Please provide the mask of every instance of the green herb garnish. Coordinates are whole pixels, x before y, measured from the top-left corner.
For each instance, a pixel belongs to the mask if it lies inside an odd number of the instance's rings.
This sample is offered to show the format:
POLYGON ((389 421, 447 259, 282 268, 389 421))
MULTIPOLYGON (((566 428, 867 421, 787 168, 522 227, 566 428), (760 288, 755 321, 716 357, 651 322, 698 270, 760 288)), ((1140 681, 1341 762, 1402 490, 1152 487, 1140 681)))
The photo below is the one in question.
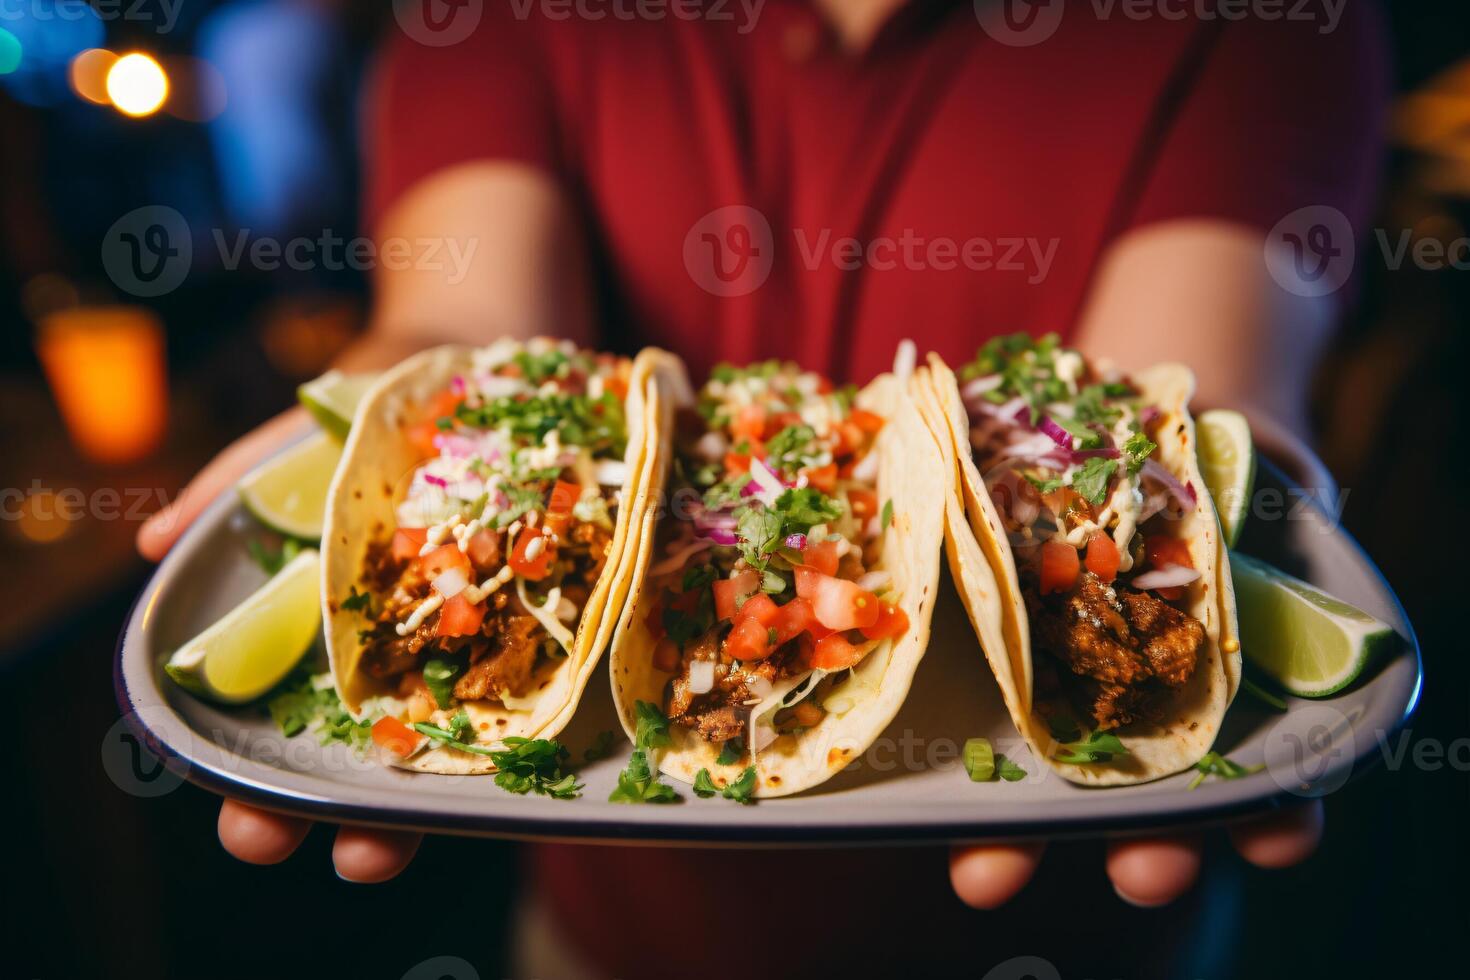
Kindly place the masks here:
POLYGON ((730 766, 738 762, 744 756, 744 744, 742 739, 734 738, 725 742, 716 761, 720 766, 730 766))
POLYGON ((422 674, 425 683, 434 699, 438 708, 447 709, 453 701, 453 689, 456 677, 461 668, 457 663, 439 659, 431 659, 425 663, 422 674))
POLYGON ((885 532, 892 523, 893 515, 893 501, 889 498, 883 505, 880 518, 880 533, 885 532))
POLYGON ((252 558, 267 574, 274 575, 299 554, 303 546, 310 544, 287 536, 278 549, 272 550, 258 540, 252 539, 247 542, 247 550, 252 558))
POLYGON ((1248 767, 1236 763, 1216 752, 1207 752, 1193 767, 1199 772, 1186 787, 1190 790, 1195 790, 1209 775, 1224 780, 1230 780, 1240 778, 1262 770, 1265 764, 1248 767))
POLYGON ((523 795, 529 791, 559 799, 574 799, 583 787, 576 782, 575 774, 562 773, 561 765, 570 755, 557 740, 527 738, 512 736, 504 739, 505 749, 488 753, 499 770, 495 778, 496 785, 510 792, 523 795))

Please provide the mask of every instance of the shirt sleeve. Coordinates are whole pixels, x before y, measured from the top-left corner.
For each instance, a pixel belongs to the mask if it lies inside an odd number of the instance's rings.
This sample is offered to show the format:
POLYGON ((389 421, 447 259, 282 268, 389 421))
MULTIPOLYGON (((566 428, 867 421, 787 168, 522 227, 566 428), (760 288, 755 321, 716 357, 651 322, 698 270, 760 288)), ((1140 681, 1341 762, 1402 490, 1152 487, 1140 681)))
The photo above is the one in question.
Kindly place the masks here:
POLYGON ((1376 3, 1341 4, 1340 21, 1287 19, 1268 21, 1255 16, 1214 23, 1200 39, 1203 51, 1179 65, 1183 80, 1166 98, 1154 136, 1152 157, 1145 157, 1137 173, 1135 205, 1123 215, 1122 230, 1172 219, 1213 216, 1268 230, 1293 211, 1312 204, 1335 207, 1360 231, 1374 207, 1389 93, 1384 26, 1376 3))
POLYGON ((368 87, 365 108, 365 216, 371 228, 392 204, 416 183, 446 168, 471 161, 507 159, 557 173, 562 159, 553 90, 543 44, 545 38, 534 18, 518 19, 510 15, 511 4, 485 3, 481 19, 467 38, 435 47, 414 38, 425 30, 400 29, 397 23, 381 50, 368 87))

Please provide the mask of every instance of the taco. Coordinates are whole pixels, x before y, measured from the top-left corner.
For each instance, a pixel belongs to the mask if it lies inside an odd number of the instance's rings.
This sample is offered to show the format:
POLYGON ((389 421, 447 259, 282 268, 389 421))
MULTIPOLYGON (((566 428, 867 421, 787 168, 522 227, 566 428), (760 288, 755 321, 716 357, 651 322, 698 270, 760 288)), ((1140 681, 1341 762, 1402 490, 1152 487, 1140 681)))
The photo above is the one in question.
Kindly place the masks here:
POLYGON ((775 361, 740 369, 721 365, 696 397, 678 363, 669 357, 654 370, 655 387, 677 403, 677 424, 662 442, 672 453, 671 492, 664 517, 647 511, 632 594, 613 641, 610 663, 614 698, 625 730, 634 741, 641 717, 655 711, 667 718, 671 744, 658 751, 658 768, 677 779, 722 788, 744 781, 760 798, 791 794, 821 783, 863 752, 896 714, 926 647, 938 577, 943 525, 943 459, 902 379, 886 374, 861 391, 835 388, 821 376, 775 361))
POLYGON ((1210 749, 1240 679, 1240 657, 1229 567, 1218 522, 1195 459, 1195 430, 1188 408, 1195 381, 1187 367, 1165 364, 1130 377, 1093 365, 1049 335, 1038 340, 1019 334, 989 342, 957 378, 935 354, 915 377, 915 391, 926 418, 943 443, 954 476, 947 508, 946 552, 955 580, 1016 726, 1038 756, 1071 782, 1116 786, 1155 779, 1190 767, 1210 749))
POLYGON ((640 525, 657 470, 658 394, 648 386, 652 354, 633 360, 583 351, 568 343, 504 341, 482 349, 443 347, 424 352, 391 369, 361 401, 330 490, 324 534, 323 597, 329 660, 341 701, 357 719, 374 719, 373 737, 391 764, 429 772, 472 773, 494 770, 490 755, 509 737, 550 737, 565 725, 610 636, 630 584, 629 533, 640 525))

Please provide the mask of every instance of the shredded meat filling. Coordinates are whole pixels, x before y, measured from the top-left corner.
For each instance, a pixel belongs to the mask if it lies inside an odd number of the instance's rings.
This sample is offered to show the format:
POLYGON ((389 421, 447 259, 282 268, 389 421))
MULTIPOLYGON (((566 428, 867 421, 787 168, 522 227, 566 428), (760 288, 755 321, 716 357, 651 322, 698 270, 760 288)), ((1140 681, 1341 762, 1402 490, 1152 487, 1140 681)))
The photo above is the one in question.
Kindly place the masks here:
POLYGON ((1141 721, 1160 722, 1173 692, 1184 685, 1194 673, 1205 637, 1204 628, 1198 621, 1151 594, 1105 584, 1088 571, 1070 593, 1032 601, 1033 639, 1037 647, 1060 663, 1060 686, 1100 731, 1141 721))
POLYGON ((678 672, 671 681, 667 715, 675 722, 691 728, 707 741, 722 742, 742 736, 753 701, 759 701, 750 686, 760 680, 771 683, 792 674, 791 657, 778 653, 761 661, 737 662, 721 652, 720 628, 716 626, 686 645, 678 672), (709 691, 697 694, 691 691, 691 665, 700 660, 714 661, 714 683, 709 691))

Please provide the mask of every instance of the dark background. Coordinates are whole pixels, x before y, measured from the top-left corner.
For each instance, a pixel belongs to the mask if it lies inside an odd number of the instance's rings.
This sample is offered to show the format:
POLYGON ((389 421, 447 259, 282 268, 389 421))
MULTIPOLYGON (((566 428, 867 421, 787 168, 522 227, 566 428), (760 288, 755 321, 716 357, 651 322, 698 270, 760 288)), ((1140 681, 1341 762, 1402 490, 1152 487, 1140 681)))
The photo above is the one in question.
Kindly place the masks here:
MULTIPOLYGON (((112 222, 139 205, 167 202, 197 228, 253 228, 258 234, 356 234, 354 110, 363 64, 384 15, 370 4, 185 0, 170 32, 145 21, 44 17, 51 4, 30 0, 0 21, 25 47, 20 69, 0 78, 0 485, 31 496, 0 520, 0 707, 13 741, 3 808, 10 843, 0 973, 18 976, 397 976, 427 957, 449 953, 474 961, 484 977, 502 975, 507 913, 520 895, 512 845, 432 838, 408 872, 388 887, 353 887, 330 874, 330 834, 315 830, 298 858, 270 870, 236 864, 215 842, 216 799, 189 785, 156 801, 121 793, 103 773, 98 748, 117 718, 110 663, 119 626, 149 570, 130 548, 137 519, 42 519, 32 497, 65 487, 172 493, 223 444, 292 402, 294 385, 317 374, 361 326, 367 284, 358 273, 194 270, 182 287, 155 302, 118 295, 102 267, 98 244, 112 222), (127 301, 155 312, 167 354, 167 416, 160 443, 126 463, 101 463, 75 448, 36 354, 40 325, 58 310, 127 301), (164 111, 138 120, 80 98, 67 84, 67 65, 78 51, 96 47, 153 52, 179 83, 215 67, 230 97, 224 112, 200 122, 164 111), (434 897, 474 875, 473 922, 433 914, 434 897)), ((1182 913, 1196 922, 1189 972, 1203 976, 1398 975, 1432 951, 1461 947, 1465 936, 1470 743, 1462 574, 1450 565, 1463 515, 1470 278, 1463 269, 1390 268, 1374 241, 1359 244, 1357 298, 1313 396, 1321 450, 1348 493, 1345 521, 1399 592, 1422 639, 1428 682, 1407 739, 1459 747, 1459 767, 1375 769, 1330 800, 1324 847, 1303 867, 1274 875, 1245 868, 1217 841, 1206 878, 1182 913)), ((1470 234, 1470 11, 1459 1, 1390 4, 1398 95, 1389 162, 1375 229, 1448 243, 1470 234)), ((1042 878, 1075 873, 1084 881, 1066 910, 1046 904, 1057 888, 1031 889, 1009 913, 1054 922, 1058 962, 1077 935, 1069 921, 1104 913, 1114 936, 1094 972, 1133 977, 1167 970, 1143 956, 1157 929, 1178 930, 1181 916, 1121 909, 1102 882, 1099 844, 1056 848, 1042 878)), ((975 956, 954 972, 978 975, 1013 952, 985 936, 998 921, 977 912, 958 919, 976 935, 975 956)), ((942 874, 941 855, 917 855, 942 874)))

